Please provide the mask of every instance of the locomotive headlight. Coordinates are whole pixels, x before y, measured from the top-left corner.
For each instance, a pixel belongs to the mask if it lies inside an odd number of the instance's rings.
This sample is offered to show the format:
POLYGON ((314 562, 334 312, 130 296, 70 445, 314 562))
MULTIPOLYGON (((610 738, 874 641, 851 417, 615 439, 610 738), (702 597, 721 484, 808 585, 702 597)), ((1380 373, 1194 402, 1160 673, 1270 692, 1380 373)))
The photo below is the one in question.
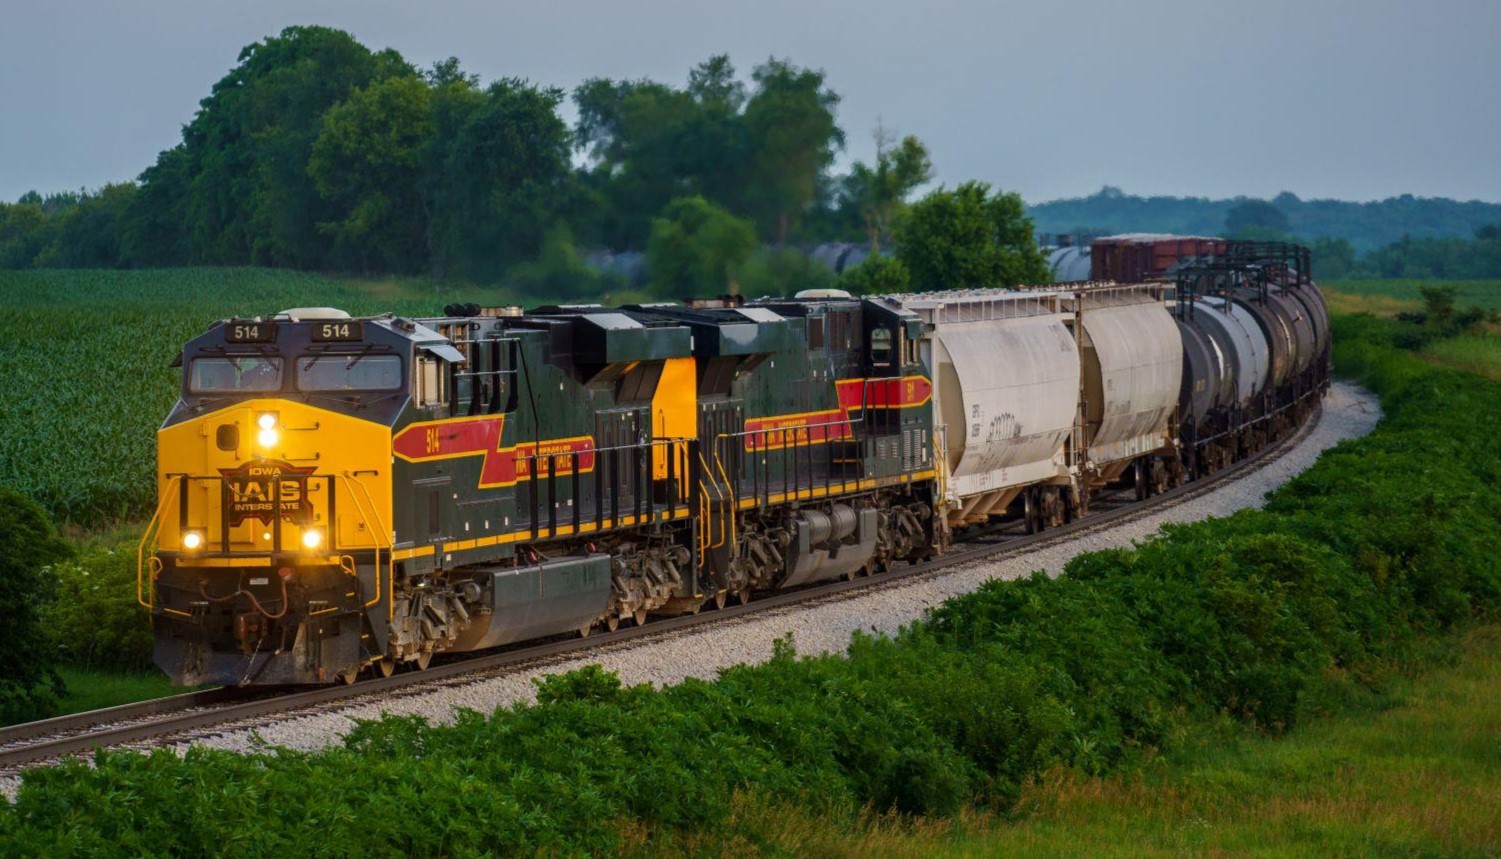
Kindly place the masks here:
POLYGON ((182 544, 184 548, 190 551, 194 551, 200 548, 203 544, 203 535, 196 531, 186 531, 182 537, 182 544))
POLYGON ((279 442, 278 415, 272 412, 268 412, 257 415, 257 425, 259 429, 257 440, 260 446, 268 449, 276 446, 279 442))
POLYGON ((323 538, 320 530, 310 528, 303 531, 302 536, 302 541, 303 545, 306 549, 313 550, 318 549, 322 542, 323 538))

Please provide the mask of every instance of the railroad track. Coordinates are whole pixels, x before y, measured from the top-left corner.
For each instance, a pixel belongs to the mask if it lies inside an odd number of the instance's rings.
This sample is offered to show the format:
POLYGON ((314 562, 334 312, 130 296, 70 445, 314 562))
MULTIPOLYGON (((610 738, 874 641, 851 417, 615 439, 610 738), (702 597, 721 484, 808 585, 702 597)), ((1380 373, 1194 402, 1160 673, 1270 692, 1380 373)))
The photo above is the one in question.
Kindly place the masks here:
POLYGON ((485 674, 518 669, 573 656, 587 650, 665 636, 709 622, 723 622, 778 608, 843 598, 851 593, 933 576, 950 567, 1005 556, 1083 534, 1206 493, 1249 470, 1266 465, 1297 444, 1318 424, 1323 412, 1319 407, 1307 422, 1288 437, 1218 473, 1141 501, 1117 504, 1105 497, 1104 508, 1070 524, 1035 534, 1014 534, 1001 529, 972 533, 945 554, 922 563, 851 580, 830 582, 762 597, 746 604, 658 620, 646 624, 583 638, 568 637, 435 664, 426 669, 342 685, 287 692, 223 687, 0 728, 0 776, 27 766, 105 748, 181 736, 185 739, 209 729, 273 714, 294 712, 367 697, 384 697, 415 687, 472 681, 485 674))

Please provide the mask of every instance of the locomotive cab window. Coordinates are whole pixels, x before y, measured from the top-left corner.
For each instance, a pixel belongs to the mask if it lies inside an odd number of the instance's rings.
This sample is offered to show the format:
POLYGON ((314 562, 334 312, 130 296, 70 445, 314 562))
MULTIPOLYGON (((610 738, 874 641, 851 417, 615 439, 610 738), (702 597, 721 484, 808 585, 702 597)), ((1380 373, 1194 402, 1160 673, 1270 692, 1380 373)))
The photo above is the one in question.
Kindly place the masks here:
POLYGON ((258 355, 203 358, 192 359, 189 372, 189 389, 196 393, 224 393, 273 391, 282 389, 282 358, 258 355))
POLYGON ((419 351, 417 357, 414 390, 414 394, 418 405, 423 407, 442 406, 448 403, 448 363, 424 351, 419 351))
POLYGON ((324 354, 302 356, 297 365, 297 383, 300 390, 328 392, 396 390, 402 386, 402 365, 400 357, 393 355, 369 355, 364 353, 324 354))
POLYGON ((892 335, 888 328, 878 327, 871 330, 869 344, 872 367, 891 367, 893 355, 892 335))

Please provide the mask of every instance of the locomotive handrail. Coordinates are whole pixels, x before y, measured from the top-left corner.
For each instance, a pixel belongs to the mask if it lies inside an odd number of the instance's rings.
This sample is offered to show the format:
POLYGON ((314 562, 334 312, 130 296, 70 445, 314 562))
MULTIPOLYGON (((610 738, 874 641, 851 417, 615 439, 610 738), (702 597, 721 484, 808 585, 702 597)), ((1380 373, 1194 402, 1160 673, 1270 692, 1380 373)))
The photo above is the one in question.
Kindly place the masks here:
MULTIPOLYGON (((721 492, 719 485, 714 479, 712 470, 701 450, 699 456, 702 471, 707 476, 708 484, 714 491, 715 498, 721 502, 725 501, 725 494, 721 492)), ((705 539, 705 551, 714 549, 724 545, 724 540, 714 543, 712 536, 705 539)), ((721 522, 721 537, 725 528, 721 522)), ((710 518, 706 511, 705 519, 710 518)))
MULTIPOLYGON (((715 464, 724 483, 726 494, 730 501, 729 506, 729 512, 727 517, 729 534, 728 543, 731 547, 732 553, 737 537, 735 520, 738 512, 737 508, 739 503, 738 494, 734 492, 732 484, 724 466, 719 451, 720 445, 716 444, 713 451, 715 464)), ((718 438, 725 438, 722 433, 718 438)), ((722 532, 725 526, 721 525, 722 532)))
MULTIPOLYGON (((711 504, 705 480, 700 476, 698 489, 699 493, 699 514, 697 519, 698 527, 695 542, 698 553, 700 565, 702 564, 710 548, 711 538, 708 533, 711 504)), ((706 463, 704 465, 700 454, 701 467, 706 470, 706 463)))
POLYGON ((154 610, 154 600, 148 599, 147 590, 144 586, 144 570, 146 566, 146 546, 154 542, 153 537, 159 534, 160 523, 169 501, 181 494, 183 475, 170 475, 168 488, 162 495, 158 507, 149 522, 138 545, 137 560, 137 583, 136 591, 138 603, 149 610, 154 610))
MULTIPOLYGON (((652 453, 659 447, 663 448, 668 461, 668 479, 677 483, 676 499, 687 501, 690 496, 684 487, 691 485, 684 469, 677 468, 680 461, 686 467, 687 447, 694 440, 689 437, 667 437, 603 447, 591 447, 587 451, 594 456, 593 471, 597 474, 603 467, 604 455, 625 452, 652 453)), ((551 492, 556 492, 553 481, 560 476, 556 469, 557 457, 568 457, 572 476, 577 478, 580 468, 580 451, 573 450, 566 452, 549 452, 517 453, 514 460, 518 464, 525 463, 528 484, 541 484, 545 479, 551 492), (548 466, 545 470, 538 467, 538 463, 545 461, 548 466)), ((640 485, 633 485, 632 490, 636 498, 638 516, 643 500, 648 515, 652 520, 656 519, 658 509, 648 490, 643 499, 640 485)), ((647 484, 655 482, 650 461, 641 469, 637 481, 644 477, 647 484)), ((537 537, 546 529, 549 537, 555 535, 556 525, 543 529, 539 520, 533 523, 537 537)), ((609 517, 610 528, 619 527, 619 515, 617 511, 609 517)), ((579 493, 574 489, 573 498, 575 513, 579 512, 579 493)), ((596 526, 603 531, 600 512, 596 512, 596 526)), ((602 495, 596 492, 596 505, 601 503, 602 495)), ((549 503, 555 505, 556 497, 549 497, 549 503)), ((535 494, 541 488, 529 486, 535 494)))
MULTIPOLYGON (((367 522, 373 518, 387 550, 387 568, 388 590, 392 596, 388 601, 388 618, 394 618, 394 543, 381 518, 369 490, 349 473, 345 472, 342 476, 347 486, 351 484, 358 487, 365 497, 363 502, 358 494, 351 493, 362 520, 367 522), (369 516, 366 515, 365 502, 370 504, 369 516)), ((374 543, 372 547, 374 551, 375 595, 371 600, 363 603, 363 607, 367 609, 378 604, 381 598, 380 567, 380 543, 374 543)))
POLYGON ((696 521, 697 525, 697 532, 694 536, 695 547, 697 551, 698 563, 702 565, 708 550, 707 541, 704 536, 707 527, 708 517, 708 495, 705 489, 703 479, 699 480, 699 509, 696 521))
POLYGON ((933 435, 935 471, 939 488, 938 497, 942 504, 947 505, 949 472, 947 460, 947 424, 935 425, 933 435))

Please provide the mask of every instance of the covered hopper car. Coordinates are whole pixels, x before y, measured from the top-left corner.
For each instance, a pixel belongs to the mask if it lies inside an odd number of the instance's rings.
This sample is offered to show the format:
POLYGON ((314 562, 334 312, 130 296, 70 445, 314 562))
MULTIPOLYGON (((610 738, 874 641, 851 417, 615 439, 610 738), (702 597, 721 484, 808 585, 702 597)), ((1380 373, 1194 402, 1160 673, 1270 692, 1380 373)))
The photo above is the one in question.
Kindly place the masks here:
POLYGON ((158 509, 141 544, 139 598, 152 612, 156 663, 180 684, 319 684, 428 664, 435 654, 479 650, 526 639, 603 629, 920 560, 943 551, 962 529, 1008 517, 1038 531, 1086 514, 1099 491, 1124 487, 1144 496, 1243 458, 1305 419, 1327 381, 1328 319, 1302 255, 1276 248, 1243 248, 1241 256, 1180 270, 1175 281, 944 292, 859 298, 831 291, 747 302, 734 297, 678 304, 548 306, 529 310, 451 305, 441 317, 353 316, 324 307, 218 322, 183 348, 181 396, 158 433, 158 509))

